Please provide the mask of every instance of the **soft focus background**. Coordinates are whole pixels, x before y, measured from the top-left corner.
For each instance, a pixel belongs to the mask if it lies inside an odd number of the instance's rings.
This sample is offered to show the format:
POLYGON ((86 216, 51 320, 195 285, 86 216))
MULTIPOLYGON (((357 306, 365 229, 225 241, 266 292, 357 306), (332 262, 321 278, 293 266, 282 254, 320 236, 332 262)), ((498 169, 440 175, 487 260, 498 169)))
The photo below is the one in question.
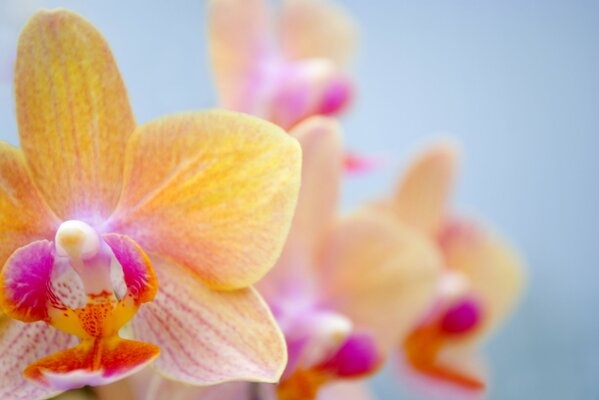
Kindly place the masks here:
MULTIPOLYGON (((348 179, 344 200, 346 209, 389 191, 392 183, 409 156, 432 137, 451 134, 463 147, 463 170, 455 198, 456 208, 467 215, 483 216, 518 245, 529 263, 529 288, 518 311, 486 347, 492 375, 491 399, 597 399, 599 395, 599 263, 596 256, 599 238, 599 2, 587 1, 389 1, 339 0, 357 17, 362 29, 361 47, 353 70, 360 89, 359 99, 343 122, 348 145, 355 150, 387 156, 388 166, 372 175, 348 179)), ((173 0, 166 2, 104 0, 100 2, 0 0, 0 121, 0 139, 18 143, 11 83, 4 78, 9 70, 18 32, 26 18, 38 7, 65 7, 75 10, 93 22, 109 40, 124 77, 139 123, 171 112, 214 107, 215 99, 207 57, 204 1, 173 0)), ((381 399, 419 399, 394 380, 391 366, 371 384, 381 399)))

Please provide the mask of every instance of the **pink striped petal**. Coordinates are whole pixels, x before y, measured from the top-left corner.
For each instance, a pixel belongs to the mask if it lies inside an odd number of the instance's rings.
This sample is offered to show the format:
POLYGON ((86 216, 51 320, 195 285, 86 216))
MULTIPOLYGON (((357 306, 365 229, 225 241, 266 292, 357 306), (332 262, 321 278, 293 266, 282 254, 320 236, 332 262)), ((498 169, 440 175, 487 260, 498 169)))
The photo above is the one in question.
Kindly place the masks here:
MULTIPOLYGON (((166 399, 187 400, 254 400, 258 398, 261 400, 276 400, 271 384, 257 384, 246 382, 231 382, 205 387, 192 386, 183 384, 163 377, 155 372, 150 368, 126 380, 133 390, 134 396, 132 400, 162 400, 166 399), (260 396, 256 397, 256 391, 260 396)), ((113 400, 115 396, 123 392, 123 388, 120 387, 112 392, 100 397, 100 400, 113 400)))
POLYGON ((162 353, 153 366, 163 374, 173 379, 197 385, 207 385, 233 380, 266 381, 275 382, 282 373, 287 359, 284 340, 277 325, 265 304, 253 289, 249 289, 221 292, 210 289, 190 270, 155 258, 154 263, 160 284, 160 289, 154 301, 141 308, 132 324, 136 338, 159 345, 162 353))
POLYGON ((29 364, 46 355, 75 345, 78 341, 76 337, 59 331, 42 322, 32 323, 24 323, 7 320, 0 322, 0 371, 0 398, 15 400, 28 400, 46 398, 58 394, 59 390, 39 386, 28 380, 23 376, 23 371, 29 364))

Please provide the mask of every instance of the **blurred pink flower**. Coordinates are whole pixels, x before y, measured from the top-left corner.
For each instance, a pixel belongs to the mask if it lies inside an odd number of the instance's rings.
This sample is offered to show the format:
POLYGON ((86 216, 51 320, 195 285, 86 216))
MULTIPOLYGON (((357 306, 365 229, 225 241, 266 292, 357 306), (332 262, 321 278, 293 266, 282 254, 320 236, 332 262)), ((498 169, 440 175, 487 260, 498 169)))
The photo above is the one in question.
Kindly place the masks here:
POLYGON ((275 267, 258 286, 282 328, 288 345, 289 357, 287 369, 277 389, 280 400, 313 399, 321 386, 340 380, 354 379, 372 374, 381 366, 389 352, 430 304, 440 270, 441 260, 436 250, 427 238, 407 226, 364 208, 341 217, 337 213, 343 168, 343 154, 341 138, 337 125, 333 120, 322 117, 315 117, 300 124, 289 132, 300 142, 303 152, 302 186, 291 230, 282 254, 275 267))
POLYGON ((324 0, 284 0, 274 19, 265 0, 219 0, 210 2, 209 17, 209 40, 211 57, 220 103, 223 107, 256 115, 271 121, 287 130, 299 122, 313 115, 337 115, 345 109, 351 101, 353 90, 351 82, 344 70, 354 51, 356 38, 354 22, 342 8, 324 0))
POLYGON ((523 288, 523 270, 521 261, 513 249, 501 238, 479 224, 460 218, 454 218, 448 210, 448 202, 457 168, 457 152, 452 144, 440 143, 430 147, 414 160, 398 185, 392 198, 376 205, 377 209, 429 236, 437 245, 443 256, 445 267, 438 289, 437 299, 434 305, 403 342, 402 347, 408 365, 418 373, 430 378, 434 382, 464 389, 470 393, 480 391, 485 387, 483 368, 477 358, 476 349, 484 337, 498 326, 513 307, 523 288))

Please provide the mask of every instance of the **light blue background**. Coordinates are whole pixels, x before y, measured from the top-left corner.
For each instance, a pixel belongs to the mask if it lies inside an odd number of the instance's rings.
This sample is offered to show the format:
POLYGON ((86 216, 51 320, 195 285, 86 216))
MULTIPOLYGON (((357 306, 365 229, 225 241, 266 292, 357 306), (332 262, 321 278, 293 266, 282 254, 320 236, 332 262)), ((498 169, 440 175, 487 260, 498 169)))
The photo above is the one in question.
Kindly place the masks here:
MULTIPOLYGON (((530 280, 528 291, 517 313, 487 347, 493 378, 491 399, 599 399, 599 263, 597 259, 599 232, 598 191, 599 151, 599 2, 571 1, 378 1, 353 0, 344 2, 362 26, 361 50, 354 69, 360 92, 359 100, 344 122, 349 147, 371 153, 387 152, 392 162, 386 169, 366 178, 352 178, 347 184, 343 205, 349 207, 387 192, 408 155, 430 137, 446 131, 460 141, 464 155, 462 176, 454 201, 458 210, 484 218, 516 242, 528 261, 530 280)), ((216 103, 206 56, 204 3, 200 1, 105 1, 38 1, 46 7, 62 6, 76 10, 92 21, 107 37, 119 63, 139 122, 172 112, 211 107, 216 103)), ((0 138, 17 143, 13 101, 9 83, 0 84, 0 138)), ((418 399, 393 383, 388 372, 373 383, 381 399, 418 399)), ((17 35, 4 14, 0 19, 2 63, 17 35)), ((0 11, 10 0, 0 0, 0 11)))

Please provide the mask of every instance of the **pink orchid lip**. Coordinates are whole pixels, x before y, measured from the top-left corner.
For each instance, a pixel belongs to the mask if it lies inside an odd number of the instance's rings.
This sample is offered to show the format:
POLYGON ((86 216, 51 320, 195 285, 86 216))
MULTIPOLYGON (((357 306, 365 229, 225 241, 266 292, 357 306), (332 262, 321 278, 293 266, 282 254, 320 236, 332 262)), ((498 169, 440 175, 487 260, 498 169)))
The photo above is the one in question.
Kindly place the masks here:
POLYGON ((345 109, 349 104, 353 96, 353 89, 350 82, 347 78, 340 76, 332 81, 325 89, 317 113, 325 115, 334 115, 339 113, 345 109))
POLYGON ((459 335, 470 331, 476 327, 482 318, 480 306, 474 299, 469 298, 461 301, 446 310, 440 322, 440 325, 443 332, 450 335, 459 335))
POLYGON ((292 356, 291 362, 296 366, 307 369, 319 364, 336 352, 349 336, 353 328, 352 322, 344 316, 335 312, 324 309, 308 307, 289 310, 292 314, 286 316, 280 315, 281 324, 292 356))
POLYGON ((373 337, 367 333, 360 332, 356 333, 352 333, 334 355, 317 367, 319 369, 338 377, 357 377, 370 374, 377 370, 382 363, 382 358, 378 350, 373 337))
POLYGON ((327 59, 286 60, 272 54, 267 54, 251 70, 247 72, 245 88, 240 95, 237 104, 232 105, 240 111, 248 112, 267 119, 285 128, 290 128, 302 120, 312 115, 335 115, 346 109, 353 96, 353 90, 350 80, 339 73, 334 65, 327 59))

